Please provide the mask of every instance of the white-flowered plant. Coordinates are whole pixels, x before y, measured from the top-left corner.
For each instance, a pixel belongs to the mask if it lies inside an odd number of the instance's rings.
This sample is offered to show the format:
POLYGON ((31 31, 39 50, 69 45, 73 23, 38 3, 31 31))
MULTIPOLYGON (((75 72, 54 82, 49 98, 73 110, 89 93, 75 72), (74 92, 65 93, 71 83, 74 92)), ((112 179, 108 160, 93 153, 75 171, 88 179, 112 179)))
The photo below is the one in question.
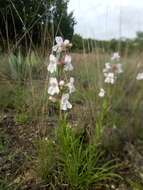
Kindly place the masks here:
POLYGON ((63 40, 63 38, 58 36, 55 39, 56 44, 52 47, 52 52, 49 58, 49 63, 47 69, 49 73, 49 84, 48 89, 49 99, 50 101, 55 103, 55 102, 59 103, 60 107, 60 111, 61 110, 65 111, 72 108, 72 106, 70 102, 69 103, 70 94, 74 92, 75 92, 74 79, 74 78, 69 76, 68 71, 72 71, 73 70, 72 59, 69 53, 69 49, 72 45, 69 40, 63 40))
POLYGON ((111 58, 111 62, 109 63, 110 62, 105 63, 105 68, 104 66, 103 73, 105 78, 104 82, 105 80, 105 83, 114 84, 118 75, 124 72, 123 71, 122 65, 123 64, 119 63, 120 59, 120 56, 118 52, 117 52, 113 53, 113 54, 111 58))
POLYGON ((138 73, 136 79, 139 80, 143 80, 143 73, 138 73))

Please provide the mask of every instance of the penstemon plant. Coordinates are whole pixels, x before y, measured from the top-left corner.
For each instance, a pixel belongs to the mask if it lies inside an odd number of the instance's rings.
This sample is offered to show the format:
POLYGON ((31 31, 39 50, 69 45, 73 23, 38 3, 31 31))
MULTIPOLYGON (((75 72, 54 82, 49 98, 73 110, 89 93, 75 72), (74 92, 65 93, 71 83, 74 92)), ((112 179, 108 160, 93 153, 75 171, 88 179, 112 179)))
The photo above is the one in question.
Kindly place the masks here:
POLYGON ((105 85, 109 85, 106 87, 106 91, 104 88, 100 88, 98 95, 101 99, 104 99, 101 102, 101 111, 98 113, 96 121, 96 138, 99 140, 101 136, 104 129, 103 130, 104 122, 104 116, 105 118, 107 114, 108 115, 110 109, 112 104, 110 99, 111 91, 110 84, 111 86, 115 84, 118 77, 123 71, 122 64, 120 62, 120 56, 118 52, 115 52, 111 57, 110 62, 106 62, 105 65, 105 67, 103 69, 104 81, 105 85))
POLYGON ((49 73, 49 84, 48 89, 49 99, 50 101, 58 104, 59 105, 60 113, 63 111, 64 112, 72 108, 72 105, 69 100, 70 96, 74 91, 75 93, 74 78, 70 76, 69 72, 73 70, 73 66, 71 62, 72 60, 71 56, 69 52, 69 51, 72 46, 72 45, 69 40, 63 40, 63 38, 58 36, 55 39, 56 43, 57 44, 52 47, 52 51, 49 58, 49 64, 47 68, 47 69, 49 73))

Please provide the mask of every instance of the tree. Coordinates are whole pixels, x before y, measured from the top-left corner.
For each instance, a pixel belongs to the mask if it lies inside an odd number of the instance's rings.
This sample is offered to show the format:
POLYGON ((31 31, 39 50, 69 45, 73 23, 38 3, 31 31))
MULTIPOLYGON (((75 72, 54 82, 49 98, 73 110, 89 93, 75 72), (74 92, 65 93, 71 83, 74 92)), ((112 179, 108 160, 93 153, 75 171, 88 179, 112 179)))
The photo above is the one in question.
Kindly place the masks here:
POLYGON ((135 44, 137 49, 139 49, 137 50, 141 52, 143 49, 143 32, 139 31, 136 33, 136 35, 135 44))
POLYGON ((84 40, 81 35, 77 34, 74 34, 72 41, 73 43, 73 50, 76 51, 83 51, 83 40, 84 40))
POLYGON ((2 39, 9 41, 16 42, 16 43, 21 42, 29 45, 31 42, 35 44, 46 44, 47 40, 52 42, 55 35, 62 35, 63 37, 71 39, 74 31, 75 20, 72 12, 70 13, 67 12, 68 4, 69 0, 13 0, 0 0, 0 34, 2 39))
POLYGON ((57 7, 59 8, 55 10, 54 15, 55 23, 54 21, 55 25, 55 30, 56 30, 58 35, 62 35, 63 37, 68 39, 71 40, 74 32, 74 25, 76 24, 73 14, 73 12, 72 12, 68 14, 67 12, 69 0, 65 1, 61 0, 55 0, 55 7, 57 7))

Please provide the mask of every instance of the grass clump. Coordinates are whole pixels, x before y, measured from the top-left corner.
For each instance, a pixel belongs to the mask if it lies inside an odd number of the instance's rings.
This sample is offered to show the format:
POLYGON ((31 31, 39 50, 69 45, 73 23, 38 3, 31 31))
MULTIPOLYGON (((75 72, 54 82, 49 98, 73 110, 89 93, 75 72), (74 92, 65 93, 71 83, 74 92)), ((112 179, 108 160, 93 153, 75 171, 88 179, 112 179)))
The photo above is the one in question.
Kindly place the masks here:
POLYGON ((113 180, 120 176, 114 173, 117 166, 114 161, 107 161, 103 160, 104 154, 96 144, 92 143, 88 144, 84 143, 81 135, 77 135, 75 129, 71 128, 70 125, 62 121, 60 125, 56 131, 56 138, 55 142, 48 140, 40 140, 38 147, 37 145, 38 151, 38 173, 42 179, 51 184, 55 186, 55 188, 60 186, 61 188, 65 186, 69 189, 73 190, 75 189, 84 190, 88 189, 92 186, 102 186, 106 180, 113 180))

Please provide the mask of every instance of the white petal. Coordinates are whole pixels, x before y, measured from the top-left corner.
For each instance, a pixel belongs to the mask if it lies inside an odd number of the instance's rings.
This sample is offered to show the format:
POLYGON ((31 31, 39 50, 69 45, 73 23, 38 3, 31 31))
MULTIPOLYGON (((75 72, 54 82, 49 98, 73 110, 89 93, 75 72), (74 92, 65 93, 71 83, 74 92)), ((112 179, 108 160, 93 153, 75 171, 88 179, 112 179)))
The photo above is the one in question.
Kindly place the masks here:
POLYGON ((109 63, 105 63, 105 67, 107 70, 111 69, 111 64, 109 63))
POLYGON ((51 87, 49 87, 48 90, 48 94, 52 96, 56 93, 55 92, 53 88, 51 87))
POLYGON ((70 109, 72 108, 72 105, 68 100, 67 104, 67 108, 70 109))
POLYGON ((61 99, 61 103, 60 108, 61 110, 66 111, 67 109, 71 109, 72 107, 71 103, 69 101, 69 94, 63 94, 61 99))
POLYGON ((50 62, 57 62, 57 61, 56 57, 52 54, 51 53, 49 58, 50 62))
POLYGON ((53 73, 57 71, 57 65, 55 64, 49 64, 47 70, 51 73, 53 73))
POLYGON ((138 80, 143 80, 143 73, 138 73, 137 77, 135 78, 138 80))
POLYGON ((101 87, 99 94, 98 93, 99 97, 104 97, 105 95, 105 90, 102 88, 101 87))
POLYGON ((66 63, 64 66, 64 70, 67 71, 72 71, 73 69, 73 67, 71 63, 66 63))
POLYGON ((56 42, 60 47, 63 43, 63 38, 59 36, 58 35, 55 39, 56 42))
POLYGON ((60 91, 58 86, 55 88, 54 89, 55 93, 58 94, 59 94, 60 91))
POLYGON ((65 83, 62 79, 59 83, 60 86, 64 86, 65 83))
POLYGON ((60 91, 59 88, 57 79, 53 77, 51 77, 49 81, 48 95, 49 94, 53 96, 55 94, 59 94, 60 91))
POLYGON ((66 55, 64 60, 66 64, 67 63, 71 63, 71 59, 72 60, 70 55, 66 55))
POLYGON ((66 46, 70 44, 70 41, 66 39, 64 42, 65 47, 66 46))
POLYGON ((70 77, 70 83, 74 83, 75 79, 72 77, 70 77))
POLYGON ((120 56, 118 52, 116 52, 112 55, 111 60, 117 60, 117 62, 120 58, 120 56))

